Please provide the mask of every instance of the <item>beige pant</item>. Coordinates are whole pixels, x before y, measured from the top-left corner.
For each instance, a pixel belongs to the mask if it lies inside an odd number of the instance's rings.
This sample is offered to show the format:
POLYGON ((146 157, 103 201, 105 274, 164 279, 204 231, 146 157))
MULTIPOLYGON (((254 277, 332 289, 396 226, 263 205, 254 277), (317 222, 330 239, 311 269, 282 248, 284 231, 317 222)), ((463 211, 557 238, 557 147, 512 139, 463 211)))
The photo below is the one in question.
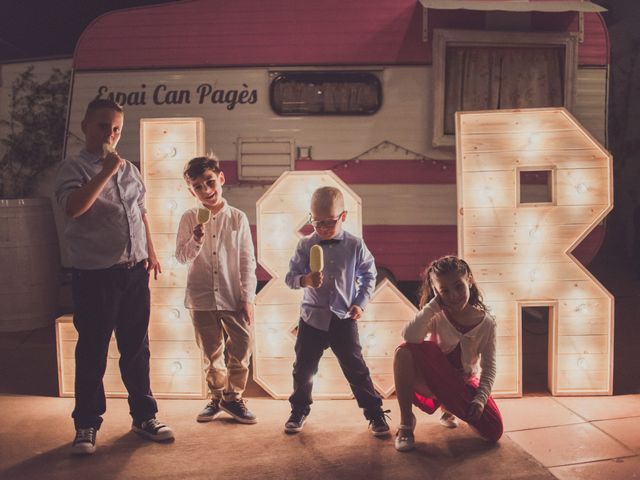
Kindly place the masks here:
POLYGON ((207 382, 212 398, 223 398, 227 401, 231 401, 241 398, 247 384, 250 358, 251 354, 251 332, 243 317, 242 313, 230 311, 200 311, 190 310, 195 332, 195 338, 204 356, 206 377, 207 382), (227 333, 227 339, 225 344, 223 331, 227 333), (225 365, 225 349, 227 358, 225 365))

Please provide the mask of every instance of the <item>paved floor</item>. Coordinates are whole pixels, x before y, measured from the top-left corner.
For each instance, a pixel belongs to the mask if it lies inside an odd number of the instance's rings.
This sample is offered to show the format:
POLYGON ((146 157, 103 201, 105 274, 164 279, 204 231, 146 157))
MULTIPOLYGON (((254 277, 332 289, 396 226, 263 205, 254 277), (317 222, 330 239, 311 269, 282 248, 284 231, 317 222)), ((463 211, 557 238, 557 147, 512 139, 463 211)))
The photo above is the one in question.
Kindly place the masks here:
POLYGON ((567 480, 592 479, 624 480, 640 478, 640 394, 606 397, 526 397, 519 399, 505 399, 497 401, 504 416, 506 435, 537 460, 559 479, 567 480))
MULTIPOLYGON (((171 424, 176 433, 176 441, 167 445, 145 442, 130 432, 126 400, 109 398, 105 422, 98 436, 98 450, 94 456, 74 459, 68 450, 73 431, 69 415, 73 405, 73 399, 28 395, 0 395, 0 478, 9 480, 41 478, 88 478, 95 480, 105 478, 171 478, 334 479, 460 478, 493 479, 640 479, 640 395, 570 398, 535 396, 498 401, 504 417, 506 433, 497 446, 486 443, 465 426, 452 430, 441 427, 436 418, 420 414, 416 435, 418 445, 415 451, 403 454, 393 450, 392 437, 382 440, 371 437, 354 401, 318 401, 301 435, 290 436, 281 431, 288 412, 287 402, 265 398, 249 398, 249 404, 261 421, 256 425, 239 425, 227 418, 220 418, 209 424, 197 424, 193 418, 204 402, 193 400, 160 400, 160 419, 171 424)), ((384 401, 396 425, 399 417, 395 400, 384 401)))

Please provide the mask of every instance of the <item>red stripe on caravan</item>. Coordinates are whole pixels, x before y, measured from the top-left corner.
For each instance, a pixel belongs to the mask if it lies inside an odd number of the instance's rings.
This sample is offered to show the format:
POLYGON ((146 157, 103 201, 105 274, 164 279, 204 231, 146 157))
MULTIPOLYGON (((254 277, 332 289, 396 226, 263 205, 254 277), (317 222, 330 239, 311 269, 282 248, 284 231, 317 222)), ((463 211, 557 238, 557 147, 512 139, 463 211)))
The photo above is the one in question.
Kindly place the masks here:
POLYGON ((281 0, 193 0, 110 12, 98 18, 85 29, 77 44, 74 56, 74 67, 78 70, 108 70, 150 68, 183 68, 213 66, 305 65, 354 65, 425 64, 432 50, 422 42, 422 7, 417 0, 325 0, 321 2, 281 0))
MULTIPOLYGON (((455 162, 429 159, 422 160, 352 160, 344 161, 322 160, 298 160, 295 164, 295 170, 300 171, 332 170, 344 181, 349 184, 452 184, 456 182, 455 162)), ((237 161, 221 161, 221 167, 225 174, 226 183, 232 185, 238 183, 237 161)), ((261 183, 272 183, 270 182, 257 182, 261 183)))
MULTIPOLYGON (((457 229, 456 225, 446 226, 435 226, 400 225, 396 226, 366 225, 363 228, 363 238, 376 260, 377 267, 389 270, 394 276, 397 281, 418 281, 421 273, 428 263, 435 259, 448 254, 457 254, 457 229)), ((602 245, 606 228, 601 224, 592 231, 572 252, 576 259, 584 265, 588 265, 593 259, 602 245)), ((270 275, 258 264, 257 273, 258 279, 262 281, 270 280, 270 275)), ((252 224, 251 229, 255 247, 256 237, 256 228, 252 224)))
MULTIPOLYGON (((321 2, 281 0, 194 0, 126 9, 105 14, 92 22, 81 35, 74 54, 75 70, 104 70, 230 66, 285 65, 402 65, 431 64, 431 41, 433 28, 484 29, 486 12, 462 10, 429 10, 428 43, 422 41, 423 8, 417 0, 325 0, 321 2)), ((584 18, 584 40, 579 49, 579 64, 584 65, 602 65, 608 63, 608 45, 605 26, 600 15, 585 13, 584 18)), ((571 13, 534 13, 534 31, 577 31, 577 22, 570 19, 571 13)))

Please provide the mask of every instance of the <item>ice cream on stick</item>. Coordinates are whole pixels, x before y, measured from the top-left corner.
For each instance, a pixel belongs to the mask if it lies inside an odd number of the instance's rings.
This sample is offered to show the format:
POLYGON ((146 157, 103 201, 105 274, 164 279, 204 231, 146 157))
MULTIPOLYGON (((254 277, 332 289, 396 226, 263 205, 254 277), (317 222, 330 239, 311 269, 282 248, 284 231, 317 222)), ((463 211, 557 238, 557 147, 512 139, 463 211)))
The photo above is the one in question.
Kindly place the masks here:
POLYGON ((102 144, 103 156, 105 156, 111 153, 116 153, 116 151, 112 144, 106 143, 102 144))
POLYGON ((205 208, 199 208, 197 214, 197 223, 200 224, 205 224, 209 222, 211 217, 211 212, 209 209, 205 208))
POLYGON ((310 266, 311 272, 318 272, 322 271, 324 267, 323 258, 323 251, 321 245, 315 245, 311 247, 310 254, 310 266))

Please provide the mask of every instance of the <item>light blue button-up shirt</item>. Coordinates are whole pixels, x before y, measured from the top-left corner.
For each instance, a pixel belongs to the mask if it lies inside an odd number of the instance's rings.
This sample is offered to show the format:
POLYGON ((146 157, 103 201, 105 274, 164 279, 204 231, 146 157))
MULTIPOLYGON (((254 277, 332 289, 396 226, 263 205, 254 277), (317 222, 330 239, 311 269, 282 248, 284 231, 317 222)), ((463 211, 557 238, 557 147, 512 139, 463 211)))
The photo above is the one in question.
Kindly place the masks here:
POLYGON ((304 294, 301 306, 301 318, 308 324, 320 330, 327 331, 333 314, 342 319, 347 318, 348 309, 353 305, 358 305, 364 310, 375 287, 377 273, 374 258, 367 248, 363 240, 343 230, 335 238, 336 242, 321 245, 321 237, 315 232, 301 239, 289 264, 289 271, 285 278, 286 285, 294 289, 301 288, 301 279, 310 272, 310 250, 313 245, 320 244, 323 250, 324 266, 323 273, 324 281, 320 288, 304 288, 304 294))
MULTIPOLYGON (((66 217, 65 234, 70 260, 73 267, 81 269, 103 269, 119 263, 131 261, 140 262, 148 257, 146 233, 142 217, 146 212, 144 205, 145 188, 139 171, 131 162, 125 160, 125 164, 108 182, 92 206, 83 214, 76 218, 66 217)), ((61 165, 55 182, 55 194, 58 205, 65 211, 69 195, 76 189, 83 186, 102 170, 101 158, 84 150, 78 155, 67 158, 61 165)))

